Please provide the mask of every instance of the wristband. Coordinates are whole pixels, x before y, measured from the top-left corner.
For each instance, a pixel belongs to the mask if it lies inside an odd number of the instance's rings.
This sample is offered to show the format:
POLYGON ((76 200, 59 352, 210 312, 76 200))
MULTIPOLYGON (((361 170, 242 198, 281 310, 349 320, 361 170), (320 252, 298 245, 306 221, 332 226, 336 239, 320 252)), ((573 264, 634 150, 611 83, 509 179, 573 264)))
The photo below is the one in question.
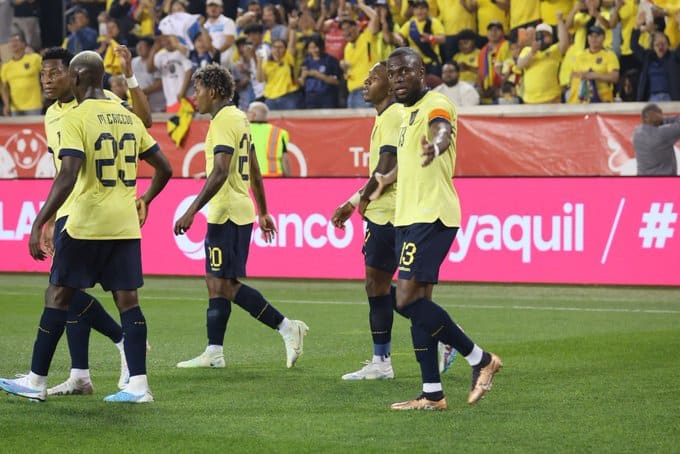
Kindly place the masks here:
POLYGON ((360 202, 361 193, 357 192, 351 196, 350 199, 348 199, 347 203, 349 203, 354 207, 358 206, 360 202))
POLYGON ((126 78, 126 81, 128 89, 133 89, 139 87, 139 84, 134 74, 130 77, 126 78))
POLYGON ((434 156, 436 157, 440 155, 440 149, 436 142, 433 142, 432 144, 434 148, 434 156))

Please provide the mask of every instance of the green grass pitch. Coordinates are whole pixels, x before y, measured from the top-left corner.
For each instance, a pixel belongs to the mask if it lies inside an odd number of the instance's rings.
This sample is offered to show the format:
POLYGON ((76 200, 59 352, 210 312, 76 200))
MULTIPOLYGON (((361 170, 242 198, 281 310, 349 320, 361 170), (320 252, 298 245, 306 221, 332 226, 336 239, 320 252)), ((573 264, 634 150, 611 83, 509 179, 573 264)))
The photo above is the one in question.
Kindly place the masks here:
MULTIPOLYGON (((152 350, 148 356, 149 379, 156 402, 143 405, 106 404, 101 398, 117 390, 118 352, 109 340, 92 332, 89 363, 96 392, 91 396, 57 397, 40 404, 2 394, 0 398, 0 452, 324 452, 679 452, 680 438, 680 289, 502 285, 444 284, 435 288, 435 299, 483 347, 499 354, 506 363, 487 396, 474 408, 465 403, 470 384, 470 367, 459 357, 450 372, 441 376, 450 409, 444 412, 393 412, 387 407, 393 402, 415 397, 420 391, 420 372, 412 352, 407 321, 396 315, 392 339, 395 380, 376 382, 342 382, 340 375, 359 368, 372 352, 362 282, 328 281, 247 280, 290 318, 303 319, 310 327, 303 356, 293 370, 286 369, 282 338, 234 305, 225 341, 226 369, 213 370, 180 370, 173 366, 200 353, 205 346, 206 291, 201 278, 148 278, 140 293, 152 350)), ((0 275, 0 377, 27 371, 46 284, 46 275, 0 275)), ((70 366, 65 339, 61 341, 51 367, 49 383, 54 385, 66 379, 70 366)), ((116 311, 109 295, 94 290, 107 309, 116 311)))

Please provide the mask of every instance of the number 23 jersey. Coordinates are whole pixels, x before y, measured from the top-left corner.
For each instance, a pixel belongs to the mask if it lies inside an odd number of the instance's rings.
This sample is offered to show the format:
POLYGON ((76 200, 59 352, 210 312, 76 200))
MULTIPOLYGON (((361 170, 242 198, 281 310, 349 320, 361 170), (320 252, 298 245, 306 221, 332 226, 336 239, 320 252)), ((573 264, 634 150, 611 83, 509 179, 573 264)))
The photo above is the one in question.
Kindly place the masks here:
POLYGON ((84 159, 72 194, 73 203, 66 227, 68 234, 74 238, 91 240, 138 239, 141 235, 135 202, 138 159, 159 150, 155 140, 150 136, 139 118, 115 101, 106 99, 88 99, 66 112, 62 118, 58 158, 72 156, 84 159))
POLYGON ((238 225, 244 225, 253 223, 255 218, 254 206, 249 194, 249 152, 251 144, 250 126, 245 114, 235 106, 229 105, 219 110, 211 121, 205 142, 206 174, 209 176, 213 170, 216 155, 223 153, 230 154, 231 158, 227 180, 210 201, 208 205, 208 223, 215 224, 222 224, 229 220, 238 225))

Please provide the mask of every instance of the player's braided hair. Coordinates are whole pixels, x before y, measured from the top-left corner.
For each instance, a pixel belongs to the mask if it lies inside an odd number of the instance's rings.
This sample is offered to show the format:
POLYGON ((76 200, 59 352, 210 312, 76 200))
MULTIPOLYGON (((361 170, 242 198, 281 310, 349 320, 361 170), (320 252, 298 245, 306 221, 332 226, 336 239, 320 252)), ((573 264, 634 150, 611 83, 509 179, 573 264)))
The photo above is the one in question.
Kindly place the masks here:
POLYGON ((61 47, 49 47, 44 53, 42 60, 61 60, 64 65, 67 69, 74 55, 68 50, 61 47))
POLYGON ((195 72, 192 78, 195 81, 199 81, 205 87, 209 89, 214 89, 219 96, 228 101, 233 98, 235 87, 233 77, 229 71, 222 67, 213 63, 201 68, 195 72))

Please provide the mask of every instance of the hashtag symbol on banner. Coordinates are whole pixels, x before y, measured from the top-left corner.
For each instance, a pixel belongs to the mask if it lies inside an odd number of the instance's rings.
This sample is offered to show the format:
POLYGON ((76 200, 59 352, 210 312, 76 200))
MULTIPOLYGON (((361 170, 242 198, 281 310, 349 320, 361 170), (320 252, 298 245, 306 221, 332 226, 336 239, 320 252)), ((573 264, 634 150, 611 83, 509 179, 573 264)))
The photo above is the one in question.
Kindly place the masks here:
POLYGON ((644 225, 639 231, 639 236, 643 239, 642 246, 645 249, 653 248, 661 249, 665 247, 666 240, 671 238, 674 234, 674 228, 670 226, 677 221, 677 214, 673 210, 673 203, 664 203, 661 211, 661 203, 651 203, 650 210, 642 215, 642 221, 644 225))

